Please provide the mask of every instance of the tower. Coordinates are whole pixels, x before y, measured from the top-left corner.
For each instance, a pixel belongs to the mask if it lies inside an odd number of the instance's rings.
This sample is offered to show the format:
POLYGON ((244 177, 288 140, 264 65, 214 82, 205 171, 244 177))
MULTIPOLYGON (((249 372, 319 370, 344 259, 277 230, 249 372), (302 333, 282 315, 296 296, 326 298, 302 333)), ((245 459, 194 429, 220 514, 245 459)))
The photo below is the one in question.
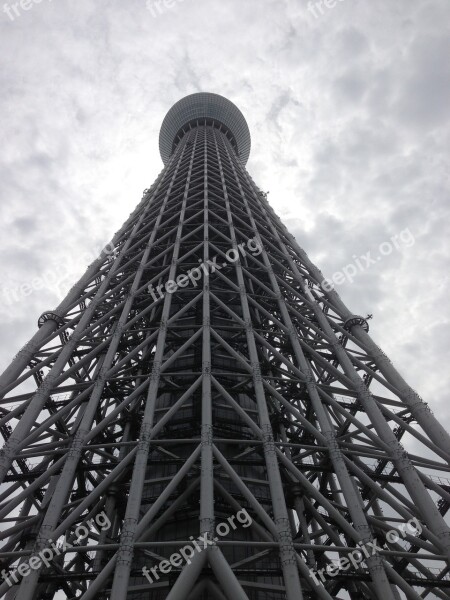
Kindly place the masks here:
POLYGON ((351 313, 280 221, 245 169, 250 150, 250 134, 244 117, 230 101, 215 94, 199 93, 180 100, 168 111, 159 136, 164 168, 122 228, 57 308, 40 316, 37 332, 1 376, 1 433, 5 441, 0 457, 1 569, 0 597, 24 600, 71 598, 125 600, 249 600, 450 598, 450 531, 445 519, 450 503, 449 461, 450 439, 447 432, 369 336, 368 319, 351 313))

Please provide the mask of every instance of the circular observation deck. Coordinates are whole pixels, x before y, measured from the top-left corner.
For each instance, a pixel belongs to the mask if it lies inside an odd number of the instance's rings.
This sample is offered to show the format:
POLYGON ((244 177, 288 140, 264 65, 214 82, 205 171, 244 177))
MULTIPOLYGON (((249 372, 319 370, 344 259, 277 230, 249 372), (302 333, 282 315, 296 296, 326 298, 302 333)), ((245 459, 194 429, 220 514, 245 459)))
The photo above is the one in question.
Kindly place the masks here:
POLYGON ((245 165, 249 157, 251 145, 249 128, 244 117, 238 108, 231 102, 222 96, 212 93, 201 92, 189 95, 176 102, 165 116, 160 130, 159 143, 160 154, 165 166, 177 145, 187 130, 199 124, 205 124, 220 128, 228 138, 235 149, 237 154, 245 165))

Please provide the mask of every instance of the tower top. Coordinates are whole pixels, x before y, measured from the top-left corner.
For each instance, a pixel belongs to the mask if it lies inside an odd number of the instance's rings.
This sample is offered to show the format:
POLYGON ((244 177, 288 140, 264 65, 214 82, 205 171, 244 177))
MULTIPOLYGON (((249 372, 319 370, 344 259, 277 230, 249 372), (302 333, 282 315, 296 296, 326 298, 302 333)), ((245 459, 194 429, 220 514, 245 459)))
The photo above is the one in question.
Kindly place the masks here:
POLYGON ((201 92, 189 95, 176 102, 165 116, 161 127, 159 139, 159 147, 162 160, 166 164, 178 143, 182 138, 185 132, 202 121, 219 128, 227 135, 241 160, 246 163, 250 154, 251 140, 248 125, 241 111, 230 101, 224 97, 217 94, 201 92))

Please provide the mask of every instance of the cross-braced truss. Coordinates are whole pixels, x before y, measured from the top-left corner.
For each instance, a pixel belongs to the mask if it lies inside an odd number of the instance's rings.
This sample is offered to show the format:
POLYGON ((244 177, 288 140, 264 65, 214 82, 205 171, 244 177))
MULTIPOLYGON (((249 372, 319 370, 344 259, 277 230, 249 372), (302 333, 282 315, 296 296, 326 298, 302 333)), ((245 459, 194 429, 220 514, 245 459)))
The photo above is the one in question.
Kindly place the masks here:
POLYGON ((405 382, 368 334, 367 320, 351 314, 335 292, 322 289, 323 276, 289 234, 249 176, 220 124, 197 122, 184 133, 165 168, 113 241, 114 253, 104 252, 56 310, 42 315, 37 332, 1 377, 0 430, 5 442, 0 458, 1 567, 4 571, 0 592, 8 600, 68 599, 155 600, 250 600, 450 598, 450 532, 445 520, 450 503, 450 438, 427 406, 405 382), (142 574, 205 532, 216 541, 186 564, 181 564, 151 581, 142 574), (50 562, 21 576, 16 570, 52 543, 56 542, 60 551, 50 562), (245 508, 253 523, 218 538, 215 527, 245 508), (100 530, 92 527, 87 537, 77 544, 77 527, 104 513, 111 527, 100 530), (165 292, 164 284, 198 267, 200 274, 174 289, 165 292), (343 558, 362 557, 362 549, 373 548, 359 565, 343 558), (341 558, 341 570, 332 572, 331 564, 341 558))

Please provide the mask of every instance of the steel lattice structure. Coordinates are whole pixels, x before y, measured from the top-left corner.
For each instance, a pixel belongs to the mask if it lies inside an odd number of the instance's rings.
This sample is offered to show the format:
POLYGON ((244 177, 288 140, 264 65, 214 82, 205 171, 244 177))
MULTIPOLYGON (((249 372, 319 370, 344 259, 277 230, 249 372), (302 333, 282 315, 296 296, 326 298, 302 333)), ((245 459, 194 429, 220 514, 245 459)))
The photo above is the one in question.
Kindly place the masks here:
POLYGON ((196 94, 179 101, 166 116, 159 140, 165 167, 112 242, 55 310, 41 315, 38 331, 1 376, 0 424, 5 443, 0 458, 1 570, 0 597, 28 600, 68 598, 126 600, 249 600, 450 598, 450 531, 445 519, 450 503, 449 461, 450 437, 422 399, 410 388, 369 335, 367 319, 352 314, 334 290, 322 289, 323 275, 289 234, 245 169, 251 141, 244 117, 230 101, 213 94, 196 94), (202 534, 215 543, 150 582, 141 569, 153 567, 202 534), (245 509, 253 523, 218 537, 216 525, 245 509), (103 512, 111 525, 104 529, 89 528, 89 534, 77 545, 77 528, 103 512), (370 548, 363 561, 333 573, 330 562, 370 548), (58 549, 47 566, 39 563, 39 555, 54 543, 58 549))

